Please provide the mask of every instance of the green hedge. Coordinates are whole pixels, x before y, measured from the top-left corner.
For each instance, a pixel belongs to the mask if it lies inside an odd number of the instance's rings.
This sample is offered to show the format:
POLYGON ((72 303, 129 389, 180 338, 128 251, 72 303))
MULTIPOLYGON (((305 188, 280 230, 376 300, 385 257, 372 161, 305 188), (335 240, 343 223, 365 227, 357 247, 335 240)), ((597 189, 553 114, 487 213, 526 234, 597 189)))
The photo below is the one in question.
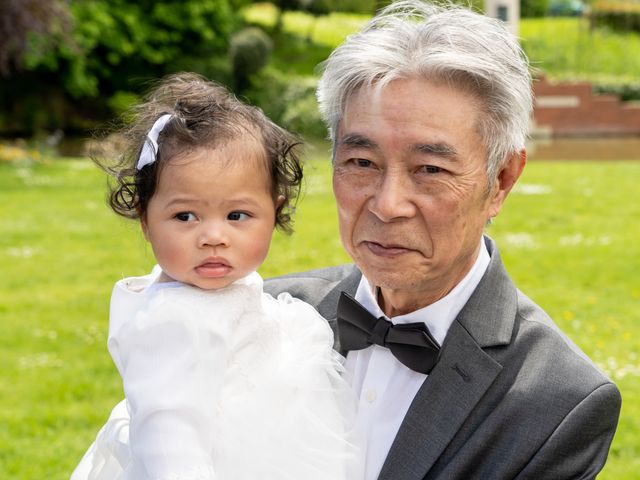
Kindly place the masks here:
POLYGON ((631 0, 599 0, 592 3, 590 11, 590 18, 593 26, 606 26, 618 30, 640 32, 640 2, 631 0))

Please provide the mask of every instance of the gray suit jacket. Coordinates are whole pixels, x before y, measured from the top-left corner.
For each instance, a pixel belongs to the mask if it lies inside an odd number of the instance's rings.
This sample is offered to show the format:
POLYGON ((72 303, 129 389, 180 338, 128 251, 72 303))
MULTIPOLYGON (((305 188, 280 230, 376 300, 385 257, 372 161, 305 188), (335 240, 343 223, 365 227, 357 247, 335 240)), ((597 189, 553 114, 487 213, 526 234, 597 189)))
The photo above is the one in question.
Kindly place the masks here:
MULTIPOLYGON (((394 441, 379 476, 380 480, 457 479, 550 479, 593 479, 604 465, 617 424, 621 402, 620 392, 557 327, 542 309, 516 289, 506 272, 493 241, 485 239, 492 261, 476 290, 451 326, 442 347, 440 360, 417 393, 394 441)), ((285 291, 315 306, 335 330, 337 300, 341 291, 354 293, 362 275, 353 264, 291 275, 267 280, 265 290, 273 294, 285 291)))

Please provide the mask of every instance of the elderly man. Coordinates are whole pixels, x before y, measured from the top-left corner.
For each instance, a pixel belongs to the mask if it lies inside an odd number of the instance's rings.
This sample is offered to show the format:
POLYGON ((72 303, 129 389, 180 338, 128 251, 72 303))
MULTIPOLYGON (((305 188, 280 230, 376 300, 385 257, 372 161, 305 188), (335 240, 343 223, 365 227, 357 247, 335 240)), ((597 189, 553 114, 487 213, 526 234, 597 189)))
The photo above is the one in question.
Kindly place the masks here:
POLYGON ((333 182, 343 246, 356 264, 271 279, 266 286, 274 294, 285 290, 315 306, 337 331, 336 348, 346 354, 346 368, 359 399, 358 421, 363 433, 364 479, 593 479, 604 465, 617 422, 621 400, 616 386, 560 331, 543 310, 518 291, 506 273, 494 242, 483 234, 484 227, 498 212, 522 172, 526 157, 524 143, 532 106, 529 66, 516 40, 500 22, 458 7, 438 7, 413 0, 393 4, 335 50, 326 63, 317 94, 333 140, 333 182))

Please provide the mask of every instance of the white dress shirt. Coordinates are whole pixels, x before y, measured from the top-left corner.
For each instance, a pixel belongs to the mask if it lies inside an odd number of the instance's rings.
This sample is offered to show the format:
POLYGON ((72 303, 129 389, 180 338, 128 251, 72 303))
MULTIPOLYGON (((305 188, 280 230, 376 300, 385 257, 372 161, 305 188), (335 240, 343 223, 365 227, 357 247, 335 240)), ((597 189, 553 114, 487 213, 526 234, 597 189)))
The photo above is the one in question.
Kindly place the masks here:
MULTIPOLYGON (((359 401, 357 419, 357 429, 361 438, 364 464, 353 469, 359 473, 351 478, 377 479, 390 448, 409 407, 427 375, 411 370, 396 359, 387 348, 374 345, 362 350, 348 352, 345 367, 359 401), (364 471, 364 477, 359 471, 364 471)), ((462 308, 467 302, 483 276, 489 263, 490 257, 482 239, 479 255, 470 271, 452 291, 443 298, 432 304, 411 313, 390 318, 391 323, 400 324, 416 322, 424 322, 437 342, 442 345, 449 328, 462 308)), ((375 285, 371 285, 363 275, 354 297, 377 318, 384 315, 377 302, 375 285)))

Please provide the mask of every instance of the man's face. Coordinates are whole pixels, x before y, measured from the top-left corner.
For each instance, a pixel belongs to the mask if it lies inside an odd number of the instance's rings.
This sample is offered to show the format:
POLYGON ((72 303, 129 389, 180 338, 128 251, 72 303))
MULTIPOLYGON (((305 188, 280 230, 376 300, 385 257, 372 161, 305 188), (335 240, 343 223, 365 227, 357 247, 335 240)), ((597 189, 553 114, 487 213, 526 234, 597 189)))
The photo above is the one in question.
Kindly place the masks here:
POLYGON ((362 89, 349 98, 337 133, 333 185, 338 207, 340 231, 344 247, 370 282, 381 289, 381 305, 388 315, 407 313, 434 302, 448 293, 469 271, 477 256, 484 227, 488 219, 497 214, 506 195, 498 179, 487 191, 486 149, 476 129, 480 111, 479 101, 469 94, 446 85, 417 79, 394 80, 377 94, 374 89, 362 89))

